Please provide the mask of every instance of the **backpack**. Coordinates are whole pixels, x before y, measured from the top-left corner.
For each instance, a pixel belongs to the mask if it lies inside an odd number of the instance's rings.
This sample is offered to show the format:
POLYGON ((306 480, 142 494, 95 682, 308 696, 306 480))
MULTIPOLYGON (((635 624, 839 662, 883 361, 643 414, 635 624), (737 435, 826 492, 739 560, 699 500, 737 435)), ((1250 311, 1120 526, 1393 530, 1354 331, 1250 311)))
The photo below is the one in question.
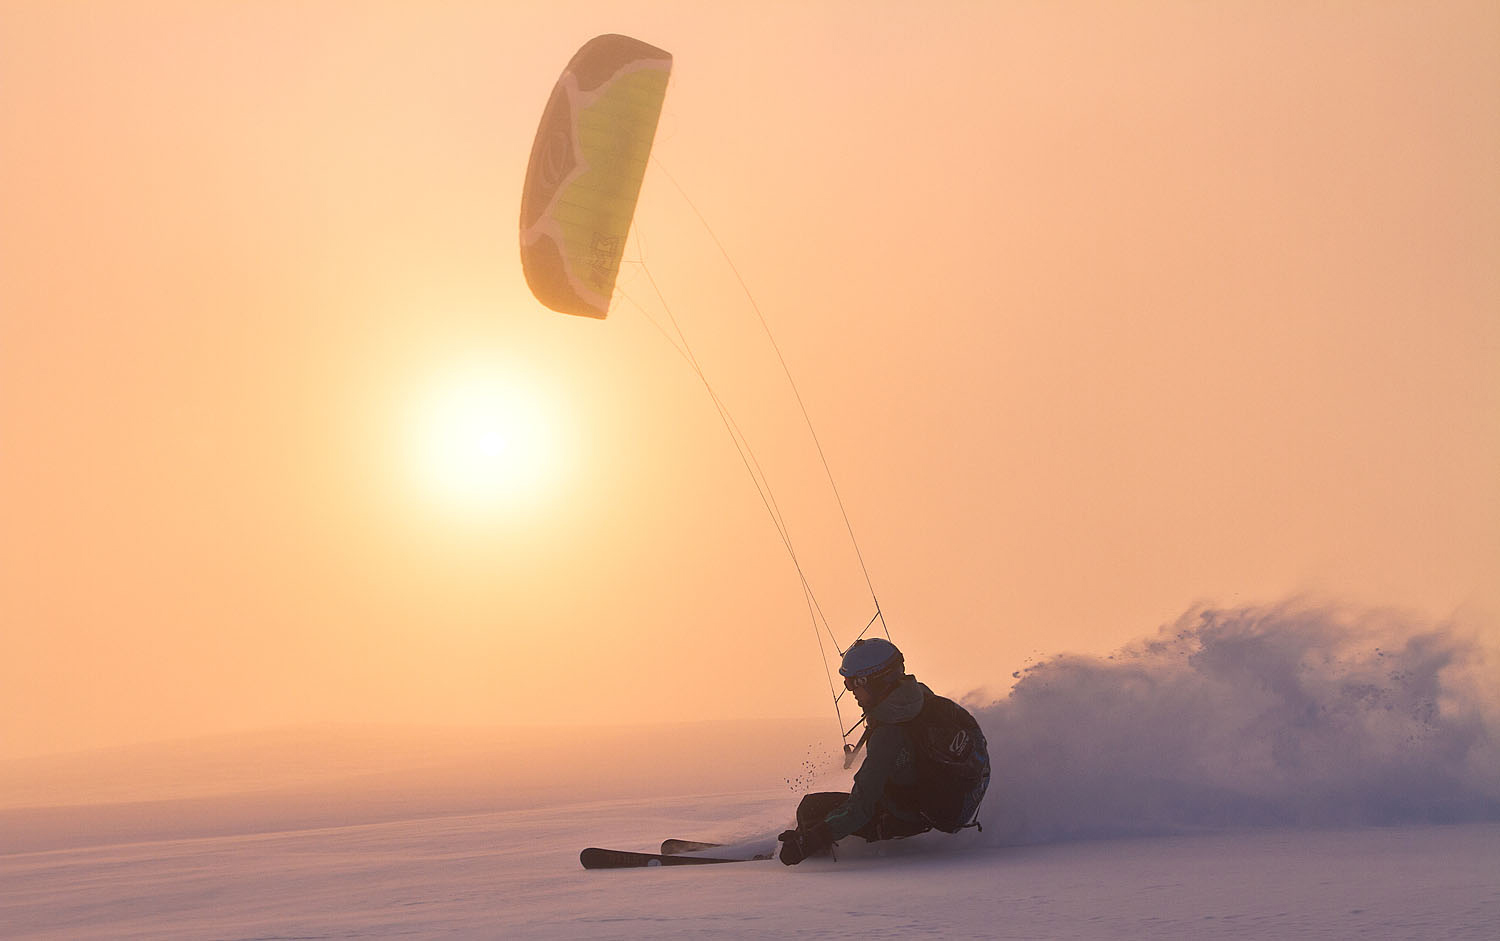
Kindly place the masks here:
POLYGON ((904 724, 914 745, 915 784, 893 795, 903 803, 916 808, 932 827, 952 834, 971 825, 988 786, 990 775, 990 763, 985 738, 977 722, 967 710, 951 700, 929 692, 925 696, 922 709, 915 718, 904 724))

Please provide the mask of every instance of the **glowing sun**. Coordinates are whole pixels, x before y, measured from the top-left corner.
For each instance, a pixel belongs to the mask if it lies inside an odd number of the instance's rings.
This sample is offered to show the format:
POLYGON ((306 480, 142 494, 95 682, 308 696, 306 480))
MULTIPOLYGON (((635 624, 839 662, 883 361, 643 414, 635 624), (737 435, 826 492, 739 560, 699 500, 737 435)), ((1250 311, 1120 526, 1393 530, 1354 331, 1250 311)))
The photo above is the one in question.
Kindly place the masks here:
POLYGON ((440 502, 457 510, 482 510, 530 503, 541 497, 554 467, 555 452, 552 422, 541 397, 511 377, 487 370, 469 370, 448 376, 434 385, 415 411, 414 436, 415 469, 425 491, 440 502))

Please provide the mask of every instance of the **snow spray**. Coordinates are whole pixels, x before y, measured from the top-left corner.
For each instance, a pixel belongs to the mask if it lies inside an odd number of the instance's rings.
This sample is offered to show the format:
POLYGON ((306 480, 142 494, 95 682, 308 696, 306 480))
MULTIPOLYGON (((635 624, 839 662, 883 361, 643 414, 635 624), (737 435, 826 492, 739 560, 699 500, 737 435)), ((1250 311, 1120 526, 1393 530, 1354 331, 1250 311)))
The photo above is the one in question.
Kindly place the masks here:
POLYGON ((1357 611, 1299 601, 1274 605, 1193 609, 1155 635, 1106 657, 1062 655, 1026 668, 1007 698, 974 711, 987 736, 995 773, 983 809, 984 843, 1009 844, 1251 826, 1336 826, 1500 820, 1500 676, 1496 658, 1470 632, 1391 611, 1357 611))

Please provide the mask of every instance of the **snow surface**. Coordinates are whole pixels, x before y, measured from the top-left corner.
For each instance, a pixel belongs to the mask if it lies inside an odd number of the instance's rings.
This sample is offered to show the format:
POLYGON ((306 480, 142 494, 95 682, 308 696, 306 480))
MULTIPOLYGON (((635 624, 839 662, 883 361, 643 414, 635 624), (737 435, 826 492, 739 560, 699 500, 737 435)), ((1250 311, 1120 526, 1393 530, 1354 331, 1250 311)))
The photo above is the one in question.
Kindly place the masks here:
POLYGON ((1301 831, 1279 829, 998 847, 967 839, 926 836, 874 853, 813 860, 791 869, 774 862, 590 872, 578 867, 578 848, 593 843, 646 849, 663 834, 713 835, 719 820, 749 810, 767 815, 786 808, 786 794, 779 792, 640 800, 293 831, 68 849, 0 857, 0 926, 12 938, 258 938, 456 937, 623 938, 734 936, 1081 938, 1096 937, 1370 937, 1493 938, 1500 936, 1500 823, 1301 831))
POLYGON ((769 848, 801 792, 846 782, 818 725, 789 722, 539 734, 331 729, 0 763, 0 935, 7 938, 726 937, 1167 937, 1500 938, 1500 784, 1493 661, 1472 637, 1395 616, 1293 606, 1193 611, 1155 637, 1106 658, 1060 657, 1033 666, 1002 700, 976 708, 997 761, 984 830, 871 845, 845 840, 836 859, 584 872, 576 854, 586 844, 649 851, 667 836, 769 848))

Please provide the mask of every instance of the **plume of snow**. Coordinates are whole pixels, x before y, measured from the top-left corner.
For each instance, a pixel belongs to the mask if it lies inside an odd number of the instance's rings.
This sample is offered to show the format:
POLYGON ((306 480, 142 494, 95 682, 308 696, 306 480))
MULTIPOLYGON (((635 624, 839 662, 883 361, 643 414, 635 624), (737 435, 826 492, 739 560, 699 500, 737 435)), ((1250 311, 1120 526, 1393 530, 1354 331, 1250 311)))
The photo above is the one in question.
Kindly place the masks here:
POLYGON ((1063 655, 1027 668, 1007 698, 974 711, 988 738, 994 774, 982 814, 986 842, 1011 843, 1261 825, 1340 826, 1500 819, 1500 680, 1495 661, 1472 632, 1390 611, 1359 611, 1295 601, 1275 605, 1193 609, 1152 637, 1105 657, 1063 655))

